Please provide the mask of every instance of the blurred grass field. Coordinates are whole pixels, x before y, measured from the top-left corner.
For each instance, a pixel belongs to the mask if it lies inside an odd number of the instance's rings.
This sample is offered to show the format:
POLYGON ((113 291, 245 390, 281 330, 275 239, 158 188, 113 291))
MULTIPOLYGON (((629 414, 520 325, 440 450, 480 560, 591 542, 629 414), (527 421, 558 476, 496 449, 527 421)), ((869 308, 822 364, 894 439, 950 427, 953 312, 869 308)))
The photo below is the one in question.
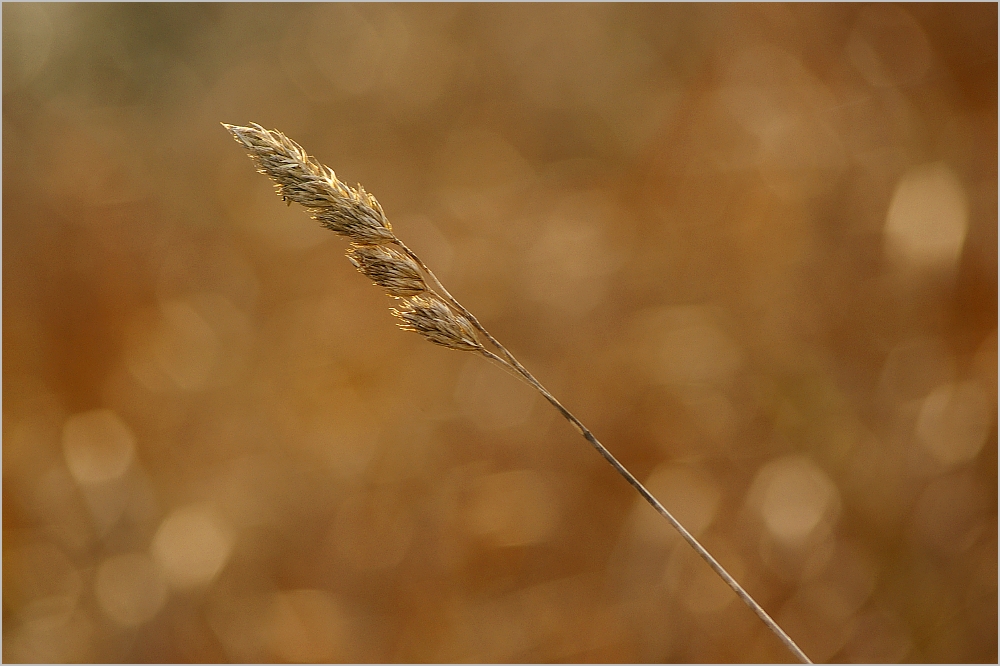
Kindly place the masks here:
POLYGON ((284 132, 346 180, 376 194, 399 236, 418 252, 462 302, 680 518, 817 662, 995 662, 997 658, 997 5, 993 4, 859 5, 125 4, 3 4, 3 660, 11 662, 403 662, 770 662, 792 657, 765 627, 542 399, 483 360, 436 347, 395 328, 388 300, 342 258, 345 243, 281 201, 219 123, 258 123, 284 132))

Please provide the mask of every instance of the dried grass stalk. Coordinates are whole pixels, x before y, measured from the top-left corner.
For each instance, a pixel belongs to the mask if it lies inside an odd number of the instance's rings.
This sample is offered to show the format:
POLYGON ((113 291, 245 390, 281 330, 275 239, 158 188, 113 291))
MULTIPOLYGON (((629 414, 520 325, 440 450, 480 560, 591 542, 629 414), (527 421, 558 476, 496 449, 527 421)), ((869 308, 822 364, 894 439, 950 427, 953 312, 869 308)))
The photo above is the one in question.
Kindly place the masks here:
POLYGON ((802 663, 812 663, 787 634, 719 563, 627 469, 598 441, 590 431, 553 396, 480 323, 474 316, 451 295, 419 257, 396 237, 379 203, 359 185, 357 190, 338 180, 333 170, 321 164, 279 131, 267 130, 256 124, 245 127, 222 124, 246 148, 261 173, 271 178, 283 200, 302 204, 322 225, 352 242, 346 254, 351 263, 401 304, 391 312, 399 319, 401 329, 417 332, 429 341, 455 350, 475 352, 497 363, 541 393, 657 512, 661 514, 708 564, 758 616, 802 663), (480 341, 480 335, 497 350, 492 352, 480 341))

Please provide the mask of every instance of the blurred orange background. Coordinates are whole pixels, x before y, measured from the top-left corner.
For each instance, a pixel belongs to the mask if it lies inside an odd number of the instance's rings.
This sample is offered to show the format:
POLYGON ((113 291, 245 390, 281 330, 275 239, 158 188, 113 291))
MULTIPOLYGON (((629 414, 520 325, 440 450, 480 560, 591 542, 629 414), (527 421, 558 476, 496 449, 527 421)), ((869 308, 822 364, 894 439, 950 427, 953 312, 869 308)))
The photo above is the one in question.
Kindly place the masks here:
POLYGON ((378 197, 400 237, 423 257, 455 295, 665 503, 816 661, 997 662, 997 5, 970 5, 587 5, 3 4, 3 657, 5 661, 220 662, 789 661, 792 656, 615 472, 538 395, 478 357, 444 349, 396 329, 386 298, 342 258, 345 243, 281 200, 219 123, 257 123, 285 132, 351 184, 359 182, 378 197))

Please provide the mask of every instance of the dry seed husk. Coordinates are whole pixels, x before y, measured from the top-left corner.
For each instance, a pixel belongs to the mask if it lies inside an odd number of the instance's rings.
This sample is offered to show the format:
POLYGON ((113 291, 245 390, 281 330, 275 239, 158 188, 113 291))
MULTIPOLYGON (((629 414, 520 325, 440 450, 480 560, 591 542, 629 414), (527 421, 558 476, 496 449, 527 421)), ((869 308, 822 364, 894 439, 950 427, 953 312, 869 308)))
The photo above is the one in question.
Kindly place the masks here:
POLYGON ((360 245, 373 245, 393 242, 395 237, 380 205, 375 198, 360 186, 356 190, 337 179, 335 172, 308 155, 302 147, 277 130, 267 130, 254 123, 251 127, 224 125, 242 145, 248 149, 260 172, 272 179, 280 196, 286 201, 299 203, 308 209, 315 219, 327 228, 360 245))
POLYGON ((427 286, 416 263, 409 257, 393 247, 385 245, 355 245, 348 249, 347 256, 353 265, 377 285, 385 289, 389 295, 397 297, 413 296, 427 291, 427 286))
POLYGON ((453 349, 464 351, 479 351, 484 348, 479 341, 474 328, 467 318, 453 312, 447 304, 436 296, 428 294, 403 298, 401 306, 391 312, 400 319, 400 328, 418 333, 431 342, 453 349))

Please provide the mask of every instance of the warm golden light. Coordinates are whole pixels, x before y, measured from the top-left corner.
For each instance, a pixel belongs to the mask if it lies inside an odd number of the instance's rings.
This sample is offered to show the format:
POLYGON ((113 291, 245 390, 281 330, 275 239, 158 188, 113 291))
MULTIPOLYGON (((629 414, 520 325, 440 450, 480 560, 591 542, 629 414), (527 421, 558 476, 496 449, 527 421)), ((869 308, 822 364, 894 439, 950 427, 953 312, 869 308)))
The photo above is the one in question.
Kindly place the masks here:
MULTIPOLYGON (((406 257, 364 241, 345 258, 349 243, 280 198, 221 122, 281 130, 349 186, 374 193, 391 227, 474 315, 652 491, 816 662, 997 662, 997 5, 986 3, 867 4, 475 3, 3 3, 3 660, 48 663, 462 662, 769 663, 790 659, 784 646, 538 393, 475 353, 464 322, 432 331, 438 346, 397 329, 445 319, 406 257)), ((353 230, 355 242, 388 237, 380 219, 353 230)))

